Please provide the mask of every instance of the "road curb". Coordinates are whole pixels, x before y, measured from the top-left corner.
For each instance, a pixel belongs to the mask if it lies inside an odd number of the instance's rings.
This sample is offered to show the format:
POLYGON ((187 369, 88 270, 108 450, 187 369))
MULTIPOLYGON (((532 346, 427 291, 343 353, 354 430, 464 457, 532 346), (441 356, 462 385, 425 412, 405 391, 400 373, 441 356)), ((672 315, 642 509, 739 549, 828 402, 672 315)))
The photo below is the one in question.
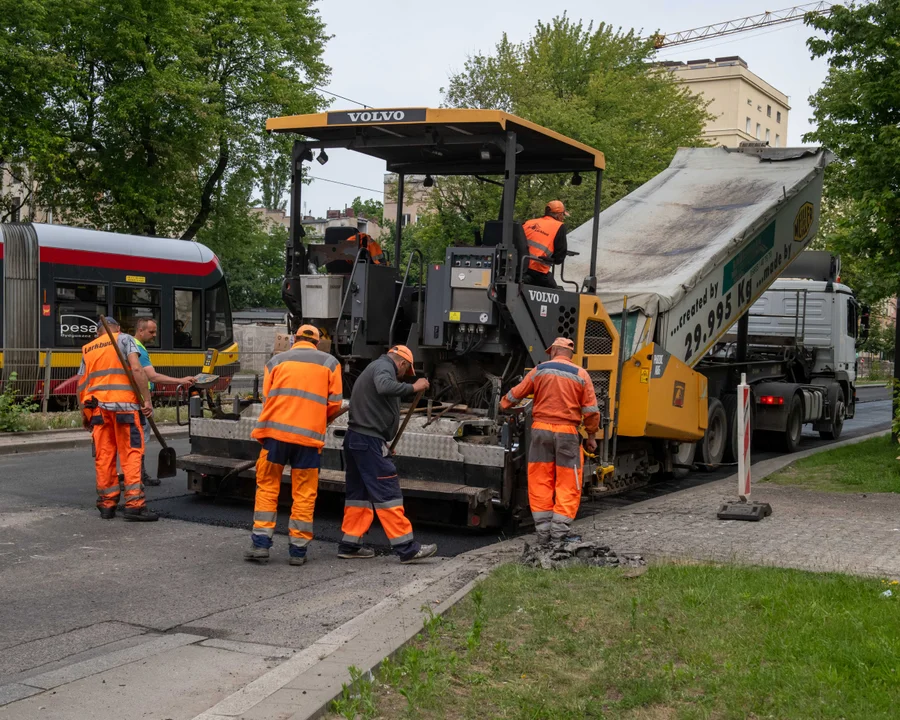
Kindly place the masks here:
MULTIPOLYGON (((53 430, 24 433, 11 433, 9 438, 0 435, 0 456, 71 449, 91 446, 91 435, 84 431, 53 430), (60 433, 66 433, 66 437, 60 437, 60 433)), ((176 438, 188 435, 188 428, 176 426, 159 426, 160 432, 166 438, 176 438)))

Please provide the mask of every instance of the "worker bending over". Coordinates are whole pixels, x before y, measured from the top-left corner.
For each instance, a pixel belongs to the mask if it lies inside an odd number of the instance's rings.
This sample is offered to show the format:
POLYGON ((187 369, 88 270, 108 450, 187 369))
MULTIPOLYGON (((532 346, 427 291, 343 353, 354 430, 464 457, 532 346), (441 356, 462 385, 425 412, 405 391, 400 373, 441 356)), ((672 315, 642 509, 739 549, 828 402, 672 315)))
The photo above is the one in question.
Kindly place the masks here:
POLYGON ((528 267, 523 275, 522 283, 552 288, 558 287, 553 277, 551 264, 559 265, 564 262, 567 251, 566 230, 563 219, 569 215, 561 201, 554 200, 547 203, 544 216, 527 221, 522 227, 527 241, 528 254, 549 261, 544 263, 533 260, 528 260, 528 267))
POLYGON ((381 245, 376 241, 368 233, 358 233, 349 239, 356 240, 358 248, 365 247, 372 263, 380 265, 386 264, 381 245))
MULTIPOLYGON (((84 426, 91 431, 95 455, 96 486, 98 495, 97 505, 102 519, 114 519, 121 491, 117 471, 117 457, 124 475, 125 519, 129 521, 157 521, 159 516, 146 508, 141 473, 145 444, 141 425, 147 421, 143 418, 152 414, 152 404, 148 394, 145 402, 134 392, 109 336, 104 332, 82 348, 82 361, 78 374, 81 378, 78 386, 79 400, 83 413, 84 426)), ((107 321, 139 387, 147 387, 148 380, 140 364, 138 348, 133 337, 121 332, 118 322, 111 317, 107 321)))
POLYGON ((418 379, 412 385, 397 379, 413 374, 413 355, 407 347, 400 344, 367 366, 353 385, 353 394, 350 406, 348 428, 343 445, 346 485, 345 506, 342 527, 343 536, 337 557, 344 559, 374 557, 374 550, 363 545, 363 539, 377 513, 388 540, 402 562, 407 563, 433 556, 438 550, 435 544, 421 545, 414 540, 412 527, 404 512, 403 499, 395 466, 388 445, 398 432, 401 398, 409 398, 430 386, 426 379, 418 379))
POLYGON ((538 365, 500 401, 505 411, 533 393, 531 438, 528 460, 528 493, 538 542, 542 544, 565 539, 579 508, 582 488, 583 460, 578 429, 583 420, 587 435, 586 447, 590 453, 595 450, 600 417, 592 381, 587 371, 571 361, 574 351, 573 340, 560 337, 547 349, 550 359, 538 365))
POLYGON ((281 479, 285 465, 290 465, 293 497, 289 528, 289 564, 298 566, 306 563, 307 547, 313 536, 313 515, 318 485, 318 473, 327 424, 340 413, 342 401, 342 379, 340 366, 334 357, 317 349, 320 338, 318 329, 310 325, 302 325, 297 332, 297 340, 290 350, 276 355, 266 365, 263 388, 264 405, 251 436, 263 444, 256 466, 256 491, 251 548, 244 554, 245 560, 267 562, 274 532, 281 479))

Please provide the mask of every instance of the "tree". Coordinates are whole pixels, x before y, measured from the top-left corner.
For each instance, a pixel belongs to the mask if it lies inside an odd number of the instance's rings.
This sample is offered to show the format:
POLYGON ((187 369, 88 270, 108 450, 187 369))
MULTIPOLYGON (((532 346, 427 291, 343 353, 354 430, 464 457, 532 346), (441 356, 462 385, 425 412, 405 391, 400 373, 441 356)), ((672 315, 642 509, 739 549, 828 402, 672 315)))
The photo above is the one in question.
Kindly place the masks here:
POLYGON ((895 0, 875 0, 865 5, 845 7, 835 4, 830 15, 810 17, 807 23, 824 32, 826 37, 807 40, 813 57, 828 57, 829 73, 823 85, 811 98, 817 128, 803 139, 824 144, 836 153, 838 160, 829 167, 826 177, 826 207, 830 212, 824 223, 826 246, 842 255, 845 266, 850 269, 854 288, 871 304, 897 292, 900 273, 900 43, 900 4, 895 0))
POLYGON ((358 217, 363 217, 367 219, 372 220, 381 225, 383 224, 383 202, 378 200, 372 199, 362 200, 359 195, 352 201, 351 206, 358 217))
POLYGON ((84 0, 0 0, 0 151, 0 156, 27 163, 45 205, 63 209, 66 215, 85 224, 148 235, 177 235, 192 239, 211 217, 217 188, 234 173, 247 167, 258 176, 261 162, 271 158, 276 140, 267 137, 263 127, 267 116, 316 111, 324 103, 313 87, 324 82, 330 72, 321 60, 326 34, 312 0, 106 0, 102 3, 84 0))
MULTIPOLYGON (((634 31, 623 32, 605 24, 585 26, 562 15, 547 23, 539 23, 532 37, 521 43, 511 43, 505 34, 492 53, 470 56, 462 71, 453 75, 444 93, 444 104, 454 107, 494 108, 504 110, 545 126, 604 151, 607 161, 603 190, 604 206, 612 203, 665 169, 679 146, 702 146, 701 132, 708 118, 707 103, 675 80, 670 73, 651 63, 655 51, 651 41, 640 39, 634 31)), ((569 185, 567 176, 531 176, 520 185, 516 215, 527 218, 542 213, 545 201, 558 197, 565 201, 574 226, 585 221, 593 214, 594 180, 588 177, 580 186, 569 185)), ((464 214, 461 202, 471 203, 474 192, 492 198, 465 220, 476 226, 488 218, 483 215, 489 206, 489 217, 496 217, 499 204, 498 188, 461 182, 448 191, 446 179, 440 183, 442 203, 464 214)))

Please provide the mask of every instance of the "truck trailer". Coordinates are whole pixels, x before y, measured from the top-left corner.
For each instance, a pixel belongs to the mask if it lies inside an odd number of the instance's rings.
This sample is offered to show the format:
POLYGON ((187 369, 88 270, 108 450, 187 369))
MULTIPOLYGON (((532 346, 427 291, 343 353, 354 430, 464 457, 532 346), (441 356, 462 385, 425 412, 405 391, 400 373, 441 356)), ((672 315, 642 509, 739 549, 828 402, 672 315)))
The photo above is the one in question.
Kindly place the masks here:
MULTIPOLYGON (((545 350, 557 335, 574 340, 575 360, 592 378, 602 418, 598 452, 585 463, 583 493, 591 497, 628 489, 686 465, 678 455, 704 441, 710 416, 709 377, 698 364, 812 239, 818 222, 823 174, 829 153, 821 149, 703 148, 679 150, 668 170, 601 213, 600 204, 605 157, 600 151, 501 111, 401 108, 273 118, 267 124, 268 131, 296 135, 292 155, 291 224, 283 292, 291 333, 304 323, 316 324, 343 369, 344 393, 352 405, 352 384, 359 371, 397 342, 411 347, 418 371, 431 379, 431 393, 414 412, 394 456, 409 510, 425 520, 474 527, 529 523, 526 463, 531 413, 502 415, 498 401, 529 368, 547 358, 545 350), (398 177, 397 231, 390 265, 373 263, 355 240, 332 236, 319 243, 305 242, 300 221, 302 164, 339 147, 381 158, 398 177), (475 246, 466 238, 449 244, 442 263, 427 263, 415 249, 400 263, 404 181, 408 175, 468 175, 504 187, 497 220, 486 222, 475 246), (580 185, 583 176, 594 185, 594 211, 590 221, 570 234, 569 256, 556 277, 566 283, 554 290, 521 282, 530 256, 514 202, 521 177, 532 174, 556 174, 580 185)), ((250 437, 260 405, 252 400, 237 400, 233 412, 208 417, 195 405, 191 411, 190 454, 179 459, 192 491, 215 494, 227 482, 251 482, 258 445, 250 437)), ((320 489, 343 491, 342 439, 346 431, 346 415, 329 426, 322 455, 320 489)))

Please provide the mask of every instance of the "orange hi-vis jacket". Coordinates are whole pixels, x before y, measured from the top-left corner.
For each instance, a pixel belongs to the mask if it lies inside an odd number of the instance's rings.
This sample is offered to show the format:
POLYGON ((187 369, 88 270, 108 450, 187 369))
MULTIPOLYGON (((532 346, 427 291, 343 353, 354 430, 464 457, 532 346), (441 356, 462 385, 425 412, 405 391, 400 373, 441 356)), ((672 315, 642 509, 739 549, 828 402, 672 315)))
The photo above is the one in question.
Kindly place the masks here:
POLYGON ((357 233, 356 238, 358 243, 358 247, 362 247, 365 243, 370 260, 375 264, 384 264, 385 258, 384 260, 383 250, 380 244, 369 236, 367 233, 357 233))
POLYGON ((595 434, 599 428, 600 416, 592 381, 587 371, 566 358, 558 357, 534 367, 519 384, 510 390, 501 402, 501 407, 508 409, 530 395, 535 395, 532 410, 533 421, 559 425, 579 425, 583 420, 587 434, 595 434))
MULTIPOLYGON (((84 377, 78 387, 81 405, 92 398, 102 404, 131 403, 139 406, 141 401, 133 391, 113 345, 108 336, 105 334, 82 347, 84 367, 84 377)), ((119 342, 119 333, 114 333, 115 341, 119 342)))
MULTIPOLYGON (((558 230, 564 223, 549 216, 544 216, 526 222, 523 228, 527 243, 528 254, 549 260, 554 251, 554 243, 558 230)), ((551 266, 540 263, 530 259, 528 265, 530 270, 546 274, 551 271, 551 266)))
POLYGON ((257 440, 268 438, 309 447, 320 448, 324 446, 327 423, 340 412, 342 401, 342 377, 339 363, 332 355, 318 350, 311 342, 299 341, 290 350, 274 356, 266 365, 263 389, 265 401, 256 426, 250 435, 257 440))

